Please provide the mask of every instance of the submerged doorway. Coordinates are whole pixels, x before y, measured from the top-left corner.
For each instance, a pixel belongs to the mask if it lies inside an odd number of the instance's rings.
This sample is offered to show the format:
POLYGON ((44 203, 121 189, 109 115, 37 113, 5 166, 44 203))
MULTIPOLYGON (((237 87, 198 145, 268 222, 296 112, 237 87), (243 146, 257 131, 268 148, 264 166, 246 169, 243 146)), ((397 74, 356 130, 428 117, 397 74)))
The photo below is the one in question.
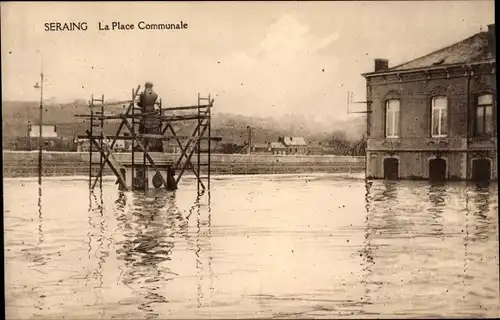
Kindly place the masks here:
POLYGON ((429 180, 434 181, 442 181, 446 180, 446 160, 439 158, 435 158, 437 159, 433 159, 429 160, 429 180))
POLYGON ((477 181, 489 181, 491 176, 491 163, 489 159, 481 158, 483 159, 476 159, 472 161, 472 180, 477 181))
POLYGON ((389 180, 397 180, 399 177, 399 160, 396 158, 388 158, 384 159, 384 179, 389 180))

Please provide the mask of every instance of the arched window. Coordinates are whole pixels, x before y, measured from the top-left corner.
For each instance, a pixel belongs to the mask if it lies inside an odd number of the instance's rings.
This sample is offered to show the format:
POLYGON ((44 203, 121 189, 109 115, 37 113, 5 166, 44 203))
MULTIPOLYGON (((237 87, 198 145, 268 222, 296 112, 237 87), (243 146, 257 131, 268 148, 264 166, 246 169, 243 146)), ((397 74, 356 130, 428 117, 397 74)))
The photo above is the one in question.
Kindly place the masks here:
POLYGON ((494 134, 493 123, 493 94, 484 94, 477 97, 477 101, 475 119, 475 136, 488 136, 494 134))
POLYGON ((434 137, 446 137, 448 133, 448 122, 447 117, 448 113, 447 102, 447 97, 442 96, 432 98, 432 110, 431 129, 432 127, 431 136, 434 137))
POLYGON ((386 132, 386 138, 399 138, 399 119, 400 101, 397 99, 386 100, 386 116, 385 120, 386 132))

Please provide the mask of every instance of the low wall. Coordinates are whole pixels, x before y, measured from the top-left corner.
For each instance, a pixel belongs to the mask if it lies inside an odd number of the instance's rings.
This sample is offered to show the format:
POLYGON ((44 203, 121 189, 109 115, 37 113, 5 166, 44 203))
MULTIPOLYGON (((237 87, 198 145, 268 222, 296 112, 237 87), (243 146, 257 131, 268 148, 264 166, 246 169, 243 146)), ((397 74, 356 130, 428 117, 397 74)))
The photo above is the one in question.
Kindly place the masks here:
MULTIPOLYGON (((249 155, 231 154, 211 154, 211 174, 248 174, 271 173, 300 173, 323 172, 331 173, 340 172, 365 172, 365 157, 335 156, 264 155, 253 154, 249 155)), ((89 152, 43 152, 42 156, 44 176, 89 175, 89 152)), ((4 177, 23 177, 36 176, 38 172, 38 151, 4 151, 3 156, 3 171, 4 177)), ((175 160, 180 156, 173 154, 160 154, 158 158, 175 160)), ((115 158, 130 157, 129 153, 116 153, 115 158)), ((200 162, 206 162, 206 153, 200 156, 200 162)), ((105 167, 105 175, 112 175, 111 169, 105 167)), ((93 170, 96 174, 100 164, 93 164, 93 170)), ((198 156, 193 155, 191 160, 194 164, 198 156)), ((95 153, 94 161, 99 162, 99 156, 95 153)), ((190 170, 186 170, 186 174, 190 174, 190 170)))

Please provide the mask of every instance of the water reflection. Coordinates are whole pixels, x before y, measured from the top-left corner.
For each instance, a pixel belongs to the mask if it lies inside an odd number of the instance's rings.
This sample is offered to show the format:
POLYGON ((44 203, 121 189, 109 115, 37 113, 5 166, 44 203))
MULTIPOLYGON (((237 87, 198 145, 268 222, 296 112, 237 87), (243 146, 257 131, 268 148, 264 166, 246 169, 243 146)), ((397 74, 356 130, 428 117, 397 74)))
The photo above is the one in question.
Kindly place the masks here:
MULTIPOLYGON (((103 189, 99 187, 99 196, 96 200, 98 204, 99 233, 97 237, 97 248, 95 252, 95 256, 97 260, 97 267, 96 271, 97 285, 93 288, 95 288, 96 304, 100 305, 104 305, 104 299, 102 289, 104 285, 104 277, 103 270, 110 253, 111 240, 108 234, 107 220, 107 216, 105 213, 105 208, 103 196, 103 189), (106 244, 104 243, 107 238, 106 244)), ((100 312, 101 318, 106 310, 101 310, 100 312)))
POLYGON ((490 196, 491 191, 488 185, 476 185, 474 189, 473 195, 472 199, 468 201, 468 211, 471 212, 475 222, 475 227, 473 230, 473 240, 482 242, 487 241, 492 234, 492 226, 494 226, 492 219, 489 215, 491 208, 490 196))
POLYGON ((38 246, 40 246, 43 242, 43 231, 42 226, 43 222, 42 207, 42 188, 41 185, 38 189, 38 236, 39 234, 38 241, 38 246))
POLYGON ((491 311, 491 307, 485 305, 484 300, 495 299, 495 293, 491 288, 491 284, 484 280, 477 271, 481 269, 485 263, 496 267, 500 271, 498 267, 498 248, 494 249, 486 245, 490 240, 496 240, 497 236, 496 226, 498 214, 497 202, 495 189, 488 184, 476 184, 471 186, 468 193, 467 212, 468 216, 467 235, 468 240, 467 253, 467 267, 469 271, 467 275, 468 283, 467 290, 464 294, 472 308, 480 309, 484 312, 491 311), (493 197, 495 197, 495 201, 491 201, 493 197))
POLYGON ((361 252, 363 269, 364 299, 367 304, 365 312, 373 311, 377 314, 433 316, 438 316, 433 311, 442 311, 443 307, 452 308, 453 314, 472 315, 472 310, 481 309, 470 297, 479 292, 473 292, 472 288, 477 288, 476 278, 480 276, 478 264, 484 265, 483 259, 487 258, 484 248, 470 242, 485 241, 494 233, 494 224, 488 216, 492 211, 488 201, 491 188, 482 186, 467 191, 465 183, 433 183, 427 185, 427 202, 422 198, 423 182, 417 187, 414 182, 400 182, 377 181, 366 183, 366 204, 365 241, 361 252), (457 240, 461 241, 464 249, 461 254, 456 249, 458 245, 457 240), (421 293, 408 304, 408 298, 416 292, 421 293), (460 272, 451 266, 460 263, 463 267, 460 272), (377 301, 377 311, 370 305, 370 301, 377 301), (458 305, 446 306, 450 301, 460 301, 458 305), (379 307, 381 303, 388 306, 386 310, 379 307), (474 208, 470 208, 470 201, 471 197, 474 208), (469 212, 473 213, 473 218, 469 217, 469 212))
POLYGON ((38 313, 43 318, 173 318, 290 317, 446 317, 493 316, 498 302, 498 278, 497 205, 496 184, 487 187, 457 183, 433 184, 411 181, 344 181, 337 179, 308 180, 307 187, 292 179, 268 181, 258 177, 248 181, 230 177, 217 183, 211 194, 192 195, 193 190, 178 190, 174 193, 156 192, 140 193, 117 191, 114 185, 90 193, 79 184, 61 182, 44 184, 43 200, 39 191, 38 208, 32 192, 29 198, 10 185, 5 221, 7 233, 6 249, 10 274, 7 278, 7 309, 12 318, 29 318, 38 313), (255 181, 259 181, 258 201, 248 202, 247 190, 255 190, 255 181), (72 199, 61 209, 61 194, 72 199))
MULTIPOLYGON (((37 230, 38 235, 37 244, 31 249, 27 250, 29 255, 31 255, 32 263, 31 267, 39 272, 43 272, 43 267, 47 264, 48 260, 42 249, 42 245, 44 241, 43 214, 42 197, 43 190, 41 185, 39 185, 38 190, 38 199, 37 203, 38 207, 38 226, 37 230)), ((41 311, 45 308, 45 302, 46 294, 42 287, 35 285, 32 290, 36 290, 38 297, 35 308, 41 311)), ((34 316, 39 316, 39 315, 34 313, 34 316)))
POLYGON ((197 283, 196 286, 196 307, 199 308, 203 306, 205 299, 210 299, 209 293, 213 290, 213 283, 214 277, 212 268, 211 243, 211 213, 210 192, 204 193, 200 191, 189 210, 184 222, 180 226, 178 234, 186 241, 189 249, 195 256, 196 272, 197 283), (206 210, 203 210, 202 199, 205 194, 207 198, 206 210), (189 229, 189 224, 192 220, 195 224, 194 231, 192 234, 189 229), (208 214, 204 218, 204 212, 208 214), (205 284, 208 279, 208 285, 205 284), (209 292, 207 294, 207 288, 209 292))
POLYGON ((33 258, 33 267, 37 267, 45 265, 47 261, 42 251, 42 245, 44 241, 43 218, 42 193, 43 191, 41 186, 39 186, 38 191, 38 200, 37 204, 38 208, 38 223, 37 232, 38 236, 37 243, 35 247, 32 252, 33 258))
POLYGON ((445 197, 447 189, 446 184, 437 182, 429 184, 428 197, 430 205, 427 210, 430 214, 432 218, 433 222, 431 224, 431 234, 432 234, 438 237, 443 236, 443 225, 442 218, 443 212, 446 208, 446 204, 445 197))
MULTIPOLYGON (((174 256, 175 247, 181 245, 179 241, 183 238, 187 245, 187 249, 192 252, 195 258, 196 282, 196 307, 201 308, 207 295, 207 287, 211 290, 213 286, 212 258, 205 254, 210 251, 211 218, 210 205, 202 204, 201 199, 204 195, 200 193, 185 214, 177 207, 176 193, 156 191, 147 193, 131 193, 127 196, 121 192, 115 203, 118 225, 118 232, 125 238, 115 243, 117 258, 124 262, 121 278, 121 282, 136 293, 138 301, 138 309, 143 312, 146 318, 153 319, 161 316, 161 311, 169 308, 158 304, 169 304, 168 289, 170 281, 179 278, 180 272, 184 273, 188 266, 181 269, 176 269, 177 265, 174 256), (131 202, 130 206, 126 208, 126 201, 131 202), (192 230, 190 226, 192 221, 195 225, 192 230), (204 283, 209 280, 208 286, 204 283)), ((178 250, 184 250, 181 246, 178 250)))
POLYGON ((146 193, 133 193, 132 216, 131 222, 125 217, 120 217, 121 222, 119 226, 126 239, 116 244, 118 247, 117 251, 118 258, 124 260, 125 268, 122 280, 125 285, 131 288, 142 297, 139 310, 146 312, 146 318, 157 318, 160 314, 154 311, 153 304, 168 303, 168 298, 164 295, 167 291, 162 288, 176 274, 170 270, 168 263, 171 259, 172 251, 175 242, 174 235, 183 219, 175 204, 175 193, 156 192, 151 195, 146 193))
MULTIPOLYGON (((372 245, 373 233, 375 229, 371 223, 373 220, 372 204, 370 199, 371 195, 371 189, 374 183, 370 181, 366 181, 365 186, 366 191, 365 196, 365 204, 366 216, 364 228, 365 233, 363 247, 361 254, 362 260, 361 264, 363 273, 361 282, 364 288, 364 296, 360 299, 364 300, 364 304, 372 304, 372 291, 379 289, 379 284, 373 281, 372 276, 375 263, 374 258, 374 250, 377 250, 372 245)), ((360 313, 367 313, 366 310, 361 310, 360 313)))
POLYGON ((209 291, 210 295, 209 298, 211 301, 214 288, 214 274, 212 266, 212 259, 213 261, 212 252, 211 240, 212 238, 212 216, 211 199, 211 195, 209 190, 207 193, 208 215, 208 224, 207 222, 208 233, 206 238, 207 240, 208 265, 208 269, 210 281, 209 286, 209 291))
POLYGON ((377 182, 367 181, 365 184, 365 205, 366 215, 364 227, 364 241, 362 249, 360 253, 363 276, 361 282, 364 288, 364 296, 361 298, 364 308, 358 312, 366 315, 379 313, 369 307, 375 302, 384 299, 384 288, 389 284, 385 277, 393 265, 391 262, 397 259, 393 252, 385 250, 388 248, 387 239, 391 239, 401 231, 398 225, 398 217, 399 213, 395 210, 399 201, 398 196, 398 185, 396 181, 383 181, 381 185, 377 182))
MULTIPOLYGON (((98 246, 95 242, 97 234, 96 213, 100 211, 99 201, 96 195, 93 190, 89 190, 89 199, 87 217, 88 224, 87 237, 87 257, 89 263, 93 263, 93 259, 98 256, 97 255, 98 246)), ((97 286, 93 285, 93 280, 97 279, 98 271, 98 264, 94 267, 90 267, 86 270, 85 281, 86 281, 85 286, 87 287, 91 286, 95 288, 97 286)))

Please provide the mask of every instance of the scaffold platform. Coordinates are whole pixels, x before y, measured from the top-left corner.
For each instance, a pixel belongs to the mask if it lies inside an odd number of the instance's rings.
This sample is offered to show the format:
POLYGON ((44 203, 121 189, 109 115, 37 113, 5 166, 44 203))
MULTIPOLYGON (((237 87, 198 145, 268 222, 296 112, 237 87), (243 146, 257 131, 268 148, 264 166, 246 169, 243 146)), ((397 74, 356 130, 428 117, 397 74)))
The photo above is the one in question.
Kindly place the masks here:
POLYGON ((221 141, 221 137, 211 137, 211 117, 215 99, 201 97, 198 93, 198 104, 191 106, 163 107, 161 98, 146 112, 140 98, 139 85, 132 93, 131 100, 112 102, 106 102, 103 94, 99 99, 92 96, 89 102, 89 114, 78 114, 74 116, 89 120, 89 126, 84 135, 79 135, 77 139, 89 141, 89 187, 92 191, 98 184, 102 189, 102 179, 104 167, 108 166, 117 178, 116 182, 121 190, 143 190, 164 188, 171 191, 176 190, 181 179, 187 171, 191 171, 196 178, 198 191, 210 189, 211 155, 212 147, 210 142, 221 141), (178 135, 174 128, 175 122, 191 123, 192 134, 188 136, 178 135), (120 124, 114 135, 104 135, 106 122, 119 120, 120 124), (115 153, 114 148, 117 141, 126 141, 130 143, 127 153, 115 153), (163 152, 163 141, 173 141, 177 146, 179 153, 163 152), (120 114, 110 114, 106 108, 123 104, 125 111, 120 114), (152 122, 154 127, 154 133, 147 132, 147 127, 152 122), (94 174, 93 166, 98 166, 99 170, 94 174), (203 163, 200 154, 205 154, 203 163), (206 142, 202 148, 201 141, 206 142))

